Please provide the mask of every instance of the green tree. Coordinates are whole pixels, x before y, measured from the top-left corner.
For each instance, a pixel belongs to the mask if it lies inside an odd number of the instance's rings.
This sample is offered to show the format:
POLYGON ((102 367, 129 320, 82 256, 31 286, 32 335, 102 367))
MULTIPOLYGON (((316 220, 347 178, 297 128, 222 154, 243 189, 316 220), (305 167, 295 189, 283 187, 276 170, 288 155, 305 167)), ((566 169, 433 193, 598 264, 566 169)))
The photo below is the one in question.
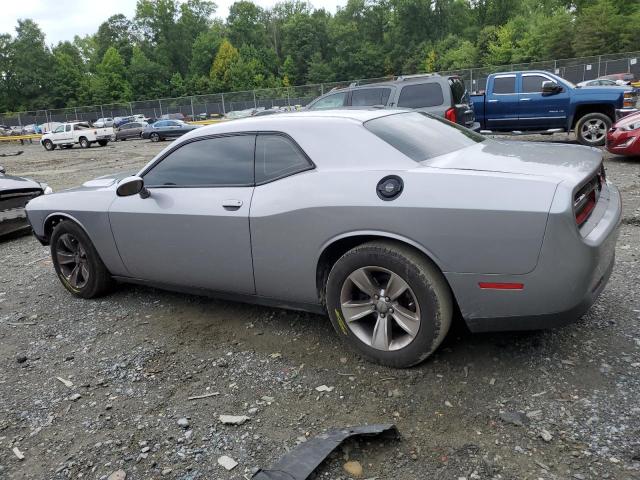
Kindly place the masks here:
POLYGON ((132 97, 137 100, 158 98, 169 94, 168 90, 166 86, 168 79, 166 69, 148 58, 142 50, 142 49, 136 46, 133 49, 131 62, 128 69, 127 76, 132 89, 132 97))
POLYGON ((124 61, 118 52, 114 47, 110 47, 106 52, 102 60, 97 66, 97 74, 93 77, 91 85, 94 103, 110 103, 131 101, 132 93, 131 87, 126 77, 126 70, 124 61))
POLYGON ((233 46, 229 40, 224 39, 221 44, 216 55, 210 71, 211 85, 215 91, 227 91, 230 87, 232 79, 231 76, 231 68, 239 58, 239 51, 233 46))
POLYGON ((587 56, 613 52, 620 48, 618 44, 620 32, 620 27, 624 22, 619 12, 614 3, 610 0, 596 0, 594 3, 583 8, 576 19, 575 34, 573 40, 573 48, 578 56, 587 56))
POLYGON ((307 67, 307 83, 320 83, 333 81, 333 73, 329 64, 324 60, 319 52, 315 52, 311 57, 307 67))

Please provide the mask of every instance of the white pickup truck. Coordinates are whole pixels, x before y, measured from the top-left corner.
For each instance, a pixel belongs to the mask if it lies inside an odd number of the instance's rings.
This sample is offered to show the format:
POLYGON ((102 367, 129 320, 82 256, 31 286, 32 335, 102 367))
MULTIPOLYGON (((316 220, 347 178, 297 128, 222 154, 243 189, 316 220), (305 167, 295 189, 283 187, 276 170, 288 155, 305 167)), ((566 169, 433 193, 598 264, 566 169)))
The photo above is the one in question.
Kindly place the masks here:
POLYGON ((81 148, 89 148, 93 143, 97 143, 101 146, 106 146, 109 141, 114 137, 114 131, 112 127, 101 127, 103 128, 92 127, 89 123, 83 122, 68 122, 60 125, 50 132, 43 135, 40 140, 41 143, 46 150, 50 151, 54 150, 58 145, 61 148, 70 148, 75 144, 79 144, 81 148))

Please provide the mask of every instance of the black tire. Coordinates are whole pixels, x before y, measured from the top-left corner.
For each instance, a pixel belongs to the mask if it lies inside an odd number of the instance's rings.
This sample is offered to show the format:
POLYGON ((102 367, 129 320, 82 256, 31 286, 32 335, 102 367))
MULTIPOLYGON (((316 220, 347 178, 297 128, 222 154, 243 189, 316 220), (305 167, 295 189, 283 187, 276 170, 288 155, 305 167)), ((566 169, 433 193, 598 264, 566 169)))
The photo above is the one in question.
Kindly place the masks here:
POLYGON ((123 138, 119 138, 119 140, 124 141, 126 141, 127 138, 125 137, 121 137, 123 138))
POLYGON ((54 150, 56 146, 54 145, 52 141, 47 139, 43 143, 43 147, 48 151, 52 151, 54 150))
MULTIPOLYGON (((72 221, 66 220, 59 223, 53 231, 50 242, 51 254, 55 270, 63 286, 73 295, 83 298, 93 298, 101 296, 108 292, 112 285, 113 281, 108 271, 100 258, 91 241, 83 229, 72 221), (84 256, 80 255, 82 259, 82 271, 86 270, 88 274, 86 279, 81 272, 84 281, 74 286, 73 271, 70 276, 64 273, 75 266, 63 262, 74 251, 66 247, 68 241, 80 248, 76 251, 84 252, 84 256)), ((76 280, 80 277, 76 276, 76 280)))
MULTIPOLYGON (((334 265, 329 274, 326 287, 326 296, 327 310, 334 328, 346 343, 357 350, 361 355, 377 363, 396 368, 406 368, 420 363, 436 350, 445 337, 451 324, 453 313, 453 298, 448 284, 436 266, 425 256, 411 248, 394 241, 374 241, 355 247, 342 256, 334 265), (409 286, 408 295, 415 299, 419 320, 417 331, 408 344, 394 350, 378 349, 360 339, 353 327, 353 323, 347 324, 341 301, 341 295, 350 275, 362 268, 379 268, 400 277, 409 286)), ((375 323, 381 314, 376 306, 376 312, 371 313, 372 317, 364 317, 356 322, 369 321, 375 323)), ((390 320, 392 315, 393 309, 386 313, 390 320)), ((402 330, 398 330, 401 335, 406 333, 402 330)), ((397 331, 397 323, 393 326, 397 331)))
POLYGON ((149 139, 153 142, 159 142, 161 140, 160 136, 156 133, 151 133, 149 139))
POLYGON ((80 137, 79 142, 81 148, 89 148, 91 144, 86 137, 80 137))
POLYGON ((103 147, 107 145, 108 144, 108 140, 100 140, 97 142, 99 145, 99 146, 103 147))
POLYGON ((579 118, 576 123, 575 130, 576 138, 582 145, 591 146, 601 146, 605 144, 607 131, 611 128, 612 122, 611 118, 604 114, 600 113, 588 113, 579 118), (593 131, 589 131, 589 127, 595 127, 597 126, 598 133, 596 135, 595 128, 593 131))

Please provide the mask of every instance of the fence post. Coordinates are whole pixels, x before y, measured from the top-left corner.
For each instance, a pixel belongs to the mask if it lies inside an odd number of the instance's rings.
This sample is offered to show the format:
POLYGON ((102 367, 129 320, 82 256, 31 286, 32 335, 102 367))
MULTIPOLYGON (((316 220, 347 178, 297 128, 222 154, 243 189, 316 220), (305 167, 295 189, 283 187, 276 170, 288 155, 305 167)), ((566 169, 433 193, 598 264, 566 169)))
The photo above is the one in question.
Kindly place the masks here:
POLYGON ((133 117, 133 111, 132 104, 133 103, 129 102, 130 112, 133 117))
POLYGON ((74 107, 74 112, 75 120, 78 120, 77 109, 77 107, 74 107))
POLYGON ((470 91, 473 92, 473 69, 469 69, 470 75, 470 91))
POLYGON ((253 99, 254 105, 254 109, 258 109, 257 108, 256 96, 255 89, 251 92, 253 92, 253 99))
POLYGON ((222 102, 223 115, 226 115, 226 111, 224 99, 224 95, 225 94, 221 93, 221 104, 222 102))
POLYGON ((289 108, 291 107, 290 100, 289 87, 287 87, 287 104, 289 108))
POLYGON ((160 115, 162 118, 163 113, 162 110, 161 99, 158 100, 159 104, 160 115))
POLYGON ((325 94, 324 93, 324 88, 323 83, 320 84, 321 90, 321 95, 325 94))
POLYGON ((194 106, 193 102, 193 98, 191 95, 190 100, 192 116, 192 120, 195 120, 194 106))
POLYGON ((22 127, 20 114, 18 111, 18 124, 21 128, 22 127))

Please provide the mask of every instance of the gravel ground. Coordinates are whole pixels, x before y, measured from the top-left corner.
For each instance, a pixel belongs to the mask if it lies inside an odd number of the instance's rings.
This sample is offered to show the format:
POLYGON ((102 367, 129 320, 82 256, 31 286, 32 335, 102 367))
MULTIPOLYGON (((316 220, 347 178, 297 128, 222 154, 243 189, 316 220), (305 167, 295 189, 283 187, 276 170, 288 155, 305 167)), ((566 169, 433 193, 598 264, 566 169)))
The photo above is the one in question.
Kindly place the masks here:
MULTIPOLYGON (((575 324, 555 331, 472 335, 457 324, 437 354, 417 368, 396 371, 368 363, 342 347, 325 317, 159 291, 145 287, 121 286, 112 295, 92 302, 71 297, 55 277, 47 248, 28 235, 0 242, 0 478, 23 479, 110 478, 144 479, 154 478, 207 479, 249 478, 256 467, 266 467, 300 442, 334 427, 372 423, 395 423, 402 434, 399 440, 348 441, 321 466, 314 478, 350 479, 343 466, 348 459, 361 463, 364 478, 411 480, 421 478, 464 479, 640 479, 640 245, 640 161, 607 156, 607 174, 623 191, 624 211, 616 268, 604 293, 587 315, 575 324), (222 414, 245 415, 250 419, 239 426, 223 425, 218 418, 222 414), (217 463, 222 454, 233 458, 239 465, 229 473, 217 463), (320 385, 334 387, 330 392, 317 392, 320 385), (25 455, 22 461, 14 454, 14 446, 25 455), (210 395, 193 401, 188 397, 210 395)), ((167 144, 129 141, 103 147, 46 152, 39 145, 1 145, 0 154, 23 149, 22 156, 0 159, 10 173, 42 179, 58 190, 114 170, 139 168, 167 144)))

